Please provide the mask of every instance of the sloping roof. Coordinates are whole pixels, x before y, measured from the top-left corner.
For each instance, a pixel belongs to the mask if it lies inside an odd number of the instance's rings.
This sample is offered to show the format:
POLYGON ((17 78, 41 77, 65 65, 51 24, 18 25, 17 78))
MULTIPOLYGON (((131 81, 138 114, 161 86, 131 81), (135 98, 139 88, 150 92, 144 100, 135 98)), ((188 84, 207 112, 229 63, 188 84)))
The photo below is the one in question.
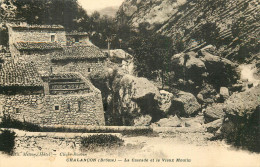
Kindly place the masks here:
POLYGON ((42 86, 43 84, 41 79, 33 63, 19 62, 15 63, 14 61, 7 61, 2 64, 2 68, 0 68, 0 85, 1 87, 10 86, 42 86))
POLYGON ((57 60, 74 59, 91 59, 102 58, 106 58, 106 54, 99 49, 99 48, 95 46, 79 45, 75 45, 71 46, 68 46, 64 47, 63 52, 58 53, 54 53, 52 57, 53 60, 57 60))
POLYGON ((62 49, 62 46, 59 44, 55 42, 19 42, 15 43, 15 45, 18 50, 47 50, 62 49))
POLYGON ((73 31, 71 32, 66 32, 66 36, 86 36, 89 34, 87 32, 83 32, 73 31))
POLYGON ((43 30, 41 29, 51 30, 49 29, 54 30, 64 30, 64 27, 60 25, 36 25, 20 24, 9 24, 9 26, 13 28, 15 30, 35 30, 40 29, 43 30))

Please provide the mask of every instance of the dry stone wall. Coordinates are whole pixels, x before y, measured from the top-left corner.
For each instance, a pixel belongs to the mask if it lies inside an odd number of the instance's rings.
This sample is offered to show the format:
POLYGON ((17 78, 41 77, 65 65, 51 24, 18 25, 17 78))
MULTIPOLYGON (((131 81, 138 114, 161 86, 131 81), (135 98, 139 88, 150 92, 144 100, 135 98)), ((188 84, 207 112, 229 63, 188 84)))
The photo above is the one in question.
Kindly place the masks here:
POLYGON ((76 61, 68 63, 54 63, 52 64, 53 68, 53 72, 54 71, 58 73, 67 72, 79 72, 85 76, 85 77, 89 75, 90 73, 95 72, 103 72, 104 70, 105 62, 101 61, 89 62, 91 61, 85 60, 83 61, 76 61))
POLYGON ((70 95, 66 96, 50 95, 46 96, 42 95, 19 95, 5 96, 4 99, 3 107, 2 105, 3 114, 9 116, 15 120, 24 121, 40 125, 105 125, 105 124, 101 94, 96 92, 82 95, 70 95))

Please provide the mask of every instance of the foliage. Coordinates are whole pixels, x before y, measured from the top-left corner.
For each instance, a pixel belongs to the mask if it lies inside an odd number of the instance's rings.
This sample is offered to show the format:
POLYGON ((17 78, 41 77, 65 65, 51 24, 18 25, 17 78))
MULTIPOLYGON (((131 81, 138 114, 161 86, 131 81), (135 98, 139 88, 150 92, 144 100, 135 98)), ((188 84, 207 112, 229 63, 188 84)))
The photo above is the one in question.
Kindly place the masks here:
POLYGON ((7 128, 14 128, 22 130, 35 131, 35 132, 40 131, 41 131, 40 127, 36 125, 25 121, 23 122, 16 120, 12 119, 8 116, 4 116, 2 122, 0 123, 0 127, 7 128))
POLYGON ((15 133, 10 131, 11 130, 3 130, 2 132, 1 130, 0 137, 0 151, 4 151, 3 152, 8 154, 11 155, 12 155, 15 144, 15 133))
POLYGON ((114 135, 106 134, 96 134, 98 135, 93 135, 86 137, 82 138, 81 142, 82 148, 87 148, 85 149, 91 150, 96 149, 98 147, 103 147, 101 148, 107 147, 109 148, 118 146, 122 146, 124 141, 118 137, 114 135))
POLYGON ((148 79, 153 79, 157 77, 156 71, 161 71, 162 73, 163 74, 168 71, 170 59, 173 54, 172 42, 171 38, 161 35, 154 33, 143 28, 146 25, 143 25, 137 35, 132 37, 131 38, 128 44, 128 46, 132 49, 136 67, 138 74, 138 76, 145 77, 150 78, 148 79))
POLYGON ((218 40, 216 40, 219 36, 220 28, 218 28, 215 22, 208 22, 204 24, 194 32, 192 33, 191 37, 196 40, 202 42, 207 42, 209 44, 216 45, 218 44, 218 40))

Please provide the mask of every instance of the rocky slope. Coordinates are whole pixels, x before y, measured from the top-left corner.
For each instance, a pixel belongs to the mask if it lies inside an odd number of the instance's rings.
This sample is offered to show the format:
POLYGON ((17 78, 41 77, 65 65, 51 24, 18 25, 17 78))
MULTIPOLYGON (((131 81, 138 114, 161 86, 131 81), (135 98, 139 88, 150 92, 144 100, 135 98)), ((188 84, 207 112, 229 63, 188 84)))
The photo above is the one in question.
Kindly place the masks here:
POLYGON ((260 2, 256 0, 210 0, 206 1, 202 0, 148 0, 144 1, 138 0, 125 0, 118 12, 118 20, 127 22, 130 25, 136 27, 141 23, 146 22, 150 23, 150 28, 153 29, 159 33, 172 37, 177 50, 182 51, 195 51, 209 44, 217 46, 221 55, 231 60, 235 60, 239 62, 245 62, 260 61, 259 48, 259 36, 260 32, 259 25, 260 2))

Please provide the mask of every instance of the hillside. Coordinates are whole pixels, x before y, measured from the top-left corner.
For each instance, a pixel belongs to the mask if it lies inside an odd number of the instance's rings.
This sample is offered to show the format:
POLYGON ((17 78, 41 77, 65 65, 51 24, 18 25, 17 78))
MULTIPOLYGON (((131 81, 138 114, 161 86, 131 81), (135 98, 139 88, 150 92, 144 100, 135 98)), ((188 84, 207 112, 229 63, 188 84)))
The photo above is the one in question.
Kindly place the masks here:
POLYGON ((107 7, 99 10, 97 11, 102 15, 106 15, 111 17, 115 17, 116 15, 117 10, 118 12, 119 6, 109 6, 111 7, 107 7))
POLYGON ((260 35, 259 20, 260 5, 258 0, 211 0, 207 1, 199 0, 156 0, 149 0, 145 1, 137 0, 125 0, 118 12, 118 20, 126 22, 133 27, 137 27, 141 23, 147 22, 150 24, 150 28, 159 33, 173 38, 175 47, 179 52, 184 51, 196 51, 205 46, 211 44, 217 46, 219 52, 226 58, 240 62, 246 62, 259 61, 259 45, 260 47, 259 39, 260 35))

